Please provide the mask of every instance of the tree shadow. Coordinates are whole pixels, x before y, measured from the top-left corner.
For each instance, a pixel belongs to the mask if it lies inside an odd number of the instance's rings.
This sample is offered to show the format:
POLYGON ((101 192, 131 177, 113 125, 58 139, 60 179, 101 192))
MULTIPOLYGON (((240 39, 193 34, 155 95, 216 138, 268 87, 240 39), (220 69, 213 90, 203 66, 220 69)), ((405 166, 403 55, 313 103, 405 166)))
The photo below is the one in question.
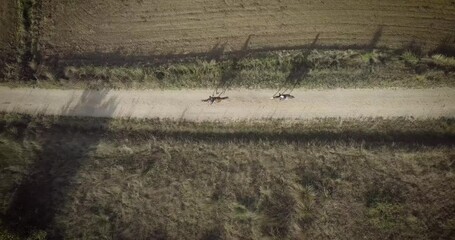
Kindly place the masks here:
POLYGON ((208 51, 207 56, 211 59, 219 61, 222 57, 225 52, 226 46, 227 46, 227 42, 222 43, 218 42, 208 51))
POLYGON ((441 41, 438 45, 434 50, 430 52, 430 55, 437 54, 442 54, 446 56, 453 57, 455 57, 455 35, 453 36, 448 36, 441 40, 441 41))
MULTIPOLYGON (((249 45, 253 36, 254 35, 249 35, 242 47, 239 51, 232 55, 232 62, 229 62, 225 65, 222 66, 220 78, 211 96, 222 96, 226 91, 226 90, 230 88, 235 80, 239 77, 241 70, 239 63, 240 60, 245 57, 248 53, 249 45)), ((220 56, 224 54, 224 48, 223 49, 220 56)), ((225 47, 226 43, 222 46, 225 47)))
POLYGON ((412 40, 412 41, 403 46, 403 48, 395 52, 401 54, 402 54, 407 51, 411 52, 416 55, 419 56, 423 56, 424 54, 423 46, 416 41, 417 40, 412 40))
POLYGON ((288 94, 292 93, 293 89, 301 83, 305 78, 310 71, 312 65, 308 58, 312 50, 317 46, 317 42, 320 36, 319 32, 315 37, 311 45, 304 51, 300 54, 294 57, 291 62, 291 68, 290 72, 283 83, 279 88, 274 95, 275 96, 278 94, 288 94))
MULTIPOLYGON (((364 44, 358 44, 344 45, 336 44, 314 45, 314 43, 289 46, 250 48, 251 41, 255 35, 250 34, 241 48, 237 50, 227 51, 226 49, 228 42, 226 41, 217 43, 209 50, 205 52, 184 52, 170 51, 166 53, 160 52, 151 52, 147 54, 139 53, 125 54, 121 47, 117 51, 109 52, 104 52, 97 50, 92 52, 76 53, 62 53, 58 56, 50 55, 45 56, 45 60, 42 64, 49 65, 53 65, 53 63, 58 62, 58 67, 63 69, 66 65, 75 67, 91 65, 96 66, 148 66, 160 64, 167 64, 177 62, 192 62, 195 58, 207 60, 220 60, 241 58, 247 55, 256 57, 272 51, 286 51, 312 49, 325 50, 362 50, 375 48, 382 49, 388 49, 385 47, 377 46, 383 34, 383 26, 379 26, 368 43, 364 44)), ((62 72, 61 69, 56 72, 62 72)))
MULTIPOLYGON (((24 131, 31 131, 28 135, 42 147, 37 151, 36 158, 29 168, 28 173, 17 187, 13 198, 6 213, 2 218, 14 232, 27 236, 32 232, 39 230, 46 231, 49 239, 61 239, 62 235, 55 226, 55 218, 60 208, 68 201, 68 193, 77 186, 75 179, 80 168, 96 148, 100 140, 100 134, 95 135, 85 132, 73 132, 65 121, 65 117, 55 117, 50 124, 50 131, 34 132, 28 129, 24 131)), ((105 113, 114 113, 117 103, 117 99, 108 96, 108 91, 84 91, 81 96, 76 96, 67 103, 63 109, 63 115, 76 115, 88 104, 101 107, 105 113)), ((105 130, 110 121, 108 118, 96 119, 105 130)))
POLYGON ((69 116, 84 116, 107 117, 112 117, 115 111, 118 100, 115 96, 110 96, 110 90, 104 89, 97 91, 91 90, 87 90, 83 92, 80 96, 73 96, 62 108, 62 115, 69 116))
MULTIPOLYGON (((291 69, 288 75, 285 80, 274 94, 273 98, 281 94, 290 94, 295 88, 299 86, 308 75, 311 69, 314 67, 312 62, 308 59, 312 51, 318 49, 325 49, 326 47, 318 45, 317 43, 321 34, 319 32, 315 37, 310 45, 306 47, 302 53, 297 55, 292 59, 291 64, 291 69)), ((377 48, 379 42, 382 37, 383 33, 383 26, 379 26, 373 35, 371 39, 368 44, 361 46, 353 47, 353 49, 367 49, 371 50, 377 48)), ((334 47, 333 49, 339 49, 334 47)))
POLYGON ((221 68, 221 75, 217 84, 212 94, 212 96, 222 96, 232 85, 234 81, 238 76, 240 72, 240 68, 238 64, 238 58, 234 58, 231 62, 225 65, 221 68))
POLYGON ((382 37, 383 33, 383 26, 379 26, 377 30, 375 32, 372 38, 368 44, 367 43, 366 48, 371 49, 377 48, 379 42, 382 37))

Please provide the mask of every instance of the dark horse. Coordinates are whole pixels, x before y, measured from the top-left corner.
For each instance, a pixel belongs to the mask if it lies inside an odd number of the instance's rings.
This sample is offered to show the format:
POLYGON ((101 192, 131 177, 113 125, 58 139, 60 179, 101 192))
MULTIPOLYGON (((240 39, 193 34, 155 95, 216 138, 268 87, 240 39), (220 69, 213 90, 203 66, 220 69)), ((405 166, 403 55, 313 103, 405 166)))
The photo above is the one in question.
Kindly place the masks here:
POLYGON ((280 101, 282 100, 286 100, 295 98, 294 96, 290 94, 278 93, 278 95, 273 96, 272 99, 280 99, 280 101))
POLYGON ((201 100, 204 102, 210 102, 208 103, 213 104, 215 102, 219 103, 220 102, 223 100, 228 99, 228 97, 213 96, 209 96, 208 99, 201 100))

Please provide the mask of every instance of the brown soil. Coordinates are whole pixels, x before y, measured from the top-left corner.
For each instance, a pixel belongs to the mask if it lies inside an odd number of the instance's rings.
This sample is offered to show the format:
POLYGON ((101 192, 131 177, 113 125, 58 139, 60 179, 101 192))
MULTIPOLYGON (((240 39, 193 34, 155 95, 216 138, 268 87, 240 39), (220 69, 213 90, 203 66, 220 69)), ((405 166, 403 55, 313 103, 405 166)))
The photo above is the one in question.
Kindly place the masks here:
POLYGON ((454 36, 455 22, 455 2, 443 0, 428 1, 424 0, 375 0, 371 1, 355 0, 340 1, 336 0, 313 1, 307 0, 260 0, 180 0, 130 1, 120 0, 104 1, 100 0, 84 1, 60 0, 44 0, 42 4, 42 18, 40 34, 41 49, 46 57, 58 55, 80 56, 87 58, 105 53, 104 58, 119 56, 182 55, 204 53, 216 53, 242 50, 299 48, 311 44, 316 38, 318 46, 349 46, 401 48, 413 44, 428 49, 434 48, 446 39, 454 36))
POLYGON ((2 0, 2 3, 0 5, 0 58, 10 54, 14 52, 17 41, 18 20, 17 11, 17 5, 16 0, 2 0))

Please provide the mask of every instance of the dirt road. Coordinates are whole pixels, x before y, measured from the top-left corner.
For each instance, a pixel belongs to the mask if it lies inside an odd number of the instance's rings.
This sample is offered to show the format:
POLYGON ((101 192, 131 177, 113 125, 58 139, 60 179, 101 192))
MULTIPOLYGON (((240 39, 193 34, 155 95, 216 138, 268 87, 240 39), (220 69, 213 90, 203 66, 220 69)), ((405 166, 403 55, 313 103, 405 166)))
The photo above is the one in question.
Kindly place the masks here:
POLYGON ((0 87, 0 111, 36 114, 82 116, 107 117, 167 118, 193 120, 193 121, 220 120, 261 119, 267 118, 308 119, 330 117, 352 118, 363 117, 385 117, 412 116, 417 118, 450 117, 455 117, 455 89, 448 88, 430 89, 349 89, 323 90, 307 90, 299 89, 294 91, 295 99, 284 101, 270 99, 274 92, 273 90, 233 90, 226 93, 229 99, 225 101, 211 105, 200 101, 210 94, 211 90, 125 90, 115 91, 27 89, 11 89, 4 87, 0 87))

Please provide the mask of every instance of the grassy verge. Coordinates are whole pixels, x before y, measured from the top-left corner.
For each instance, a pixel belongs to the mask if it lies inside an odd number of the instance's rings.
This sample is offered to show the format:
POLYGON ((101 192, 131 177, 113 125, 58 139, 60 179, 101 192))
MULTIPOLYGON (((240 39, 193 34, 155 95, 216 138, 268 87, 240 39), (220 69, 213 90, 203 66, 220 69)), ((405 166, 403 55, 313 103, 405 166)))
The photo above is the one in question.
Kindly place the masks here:
POLYGON ((15 0, 17 8, 17 51, 0 60, 0 85, 52 88, 181 88, 239 88, 291 88, 295 87, 316 88, 348 88, 397 87, 422 88, 433 87, 454 87, 455 70, 453 57, 438 54, 424 57, 417 48, 413 51, 369 50, 339 50, 305 49, 300 50, 245 53, 239 55, 225 56, 221 53, 212 60, 201 58, 171 61, 171 56, 167 60, 162 56, 161 60, 152 60, 155 56, 119 56, 122 61, 113 62, 93 61, 97 64, 83 64, 100 56, 86 56, 86 60, 68 59, 60 59, 55 56, 47 56, 46 60, 41 59, 39 42, 40 8, 41 1, 31 0, 15 0))
POLYGON ((82 118, 32 117, 24 115, 2 114, 0 118, 1 178, 1 218, 10 233, 22 236, 29 234, 46 234, 51 237, 90 239, 223 239, 244 238, 248 239, 351 238, 383 239, 387 238, 426 239, 448 238, 454 229, 455 195, 453 149, 455 132, 453 119, 440 119, 421 121, 409 119, 372 119, 340 121, 336 119, 325 119, 296 123, 276 122, 200 123, 159 121, 155 120, 117 120, 82 118))
POLYGON ((436 55, 431 58, 418 56, 409 51, 402 53, 383 50, 366 51, 358 50, 298 50, 294 51, 281 51, 257 54, 240 58, 230 58, 218 60, 194 59, 190 61, 156 64, 151 63, 120 66, 80 65, 66 65, 55 68, 44 65, 31 64, 36 73, 37 82, 9 81, 1 83, 11 86, 21 86, 26 85, 49 88, 160 88, 164 89, 183 88, 228 88, 232 87, 257 88, 303 87, 308 88, 338 88, 401 87, 409 87, 416 88, 454 86, 455 73, 452 64, 454 58, 436 55))

